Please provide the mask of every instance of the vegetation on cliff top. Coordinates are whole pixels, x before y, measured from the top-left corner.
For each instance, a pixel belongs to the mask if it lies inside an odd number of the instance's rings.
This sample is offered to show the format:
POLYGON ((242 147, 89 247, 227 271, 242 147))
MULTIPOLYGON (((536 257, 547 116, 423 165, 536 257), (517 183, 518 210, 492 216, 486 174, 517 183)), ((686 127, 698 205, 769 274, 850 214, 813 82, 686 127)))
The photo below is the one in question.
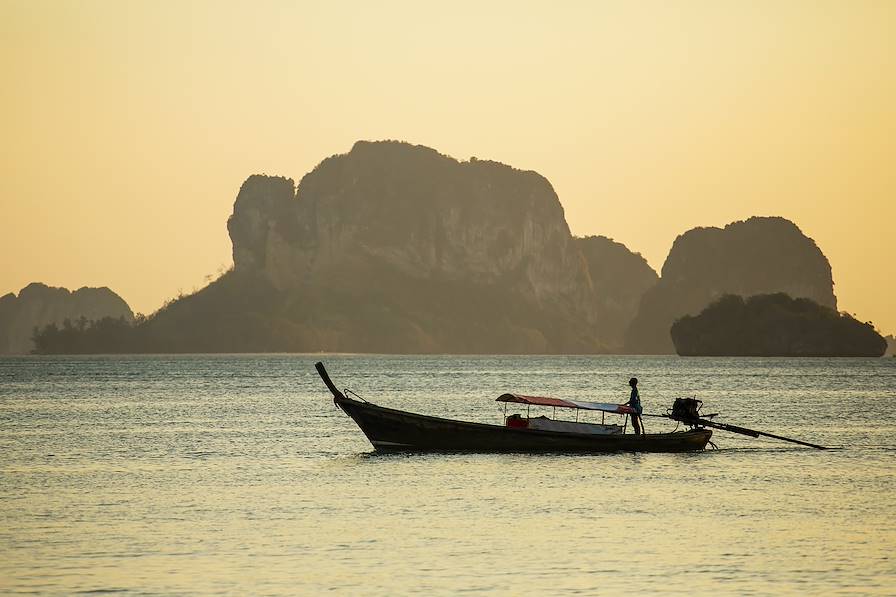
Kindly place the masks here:
POLYGON ((887 348, 886 340, 875 331, 872 324, 860 322, 848 315, 804 298, 795 299, 783 293, 752 296, 746 299, 737 295, 726 295, 713 303, 696 316, 684 316, 671 326, 671 336, 678 354, 684 356, 882 356, 887 348))
POLYGON ((12 293, 0 297, 0 353, 25 354, 33 350, 32 331, 35 327, 42 328, 48 325, 61 326, 67 319, 72 330, 85 329, 88 322, 108 317, 130 321, 134 316, 130 308, 122 298, 106 287, 96 288, 83 287, 74 291, 35 282, 24 287, 17 296, 12 293))
POLYGON ((35 350, 38 354, 256 352, 470 353, 577 352, 595 340, 582 330, 580 337, 571 339, 562 319, 539 311, 528 302, 515 300, 514 293, 499 286, 440 279, 421 284, 399 271, 385 267, 372 270, 357 270, 350 276, 339 276, 321 283, 288 290, 279 290, 257 272, 229 272, 196 293, 178 298, 147 318, 138 318, 134 324, 112 319, 76 324, 53 325, 34 331, 35 350), (393 291, 414 287, 414 293, 393 291))

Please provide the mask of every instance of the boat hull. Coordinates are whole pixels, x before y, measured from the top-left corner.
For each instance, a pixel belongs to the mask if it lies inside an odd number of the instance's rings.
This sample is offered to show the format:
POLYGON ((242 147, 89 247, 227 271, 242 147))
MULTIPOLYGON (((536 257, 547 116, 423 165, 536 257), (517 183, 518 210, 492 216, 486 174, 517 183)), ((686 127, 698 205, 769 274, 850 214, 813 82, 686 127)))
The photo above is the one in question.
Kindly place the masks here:
POLYGON ((340 394, 333 397, 334 401, 361 429, 377 451, 454 451, 487 452, 686 452, 703 450, 712 436, 712 430, 702 428, 670 433, 640 435, 628 434, 585 434, 523 429, 445 419, 391 409, 352 399, 340 394))

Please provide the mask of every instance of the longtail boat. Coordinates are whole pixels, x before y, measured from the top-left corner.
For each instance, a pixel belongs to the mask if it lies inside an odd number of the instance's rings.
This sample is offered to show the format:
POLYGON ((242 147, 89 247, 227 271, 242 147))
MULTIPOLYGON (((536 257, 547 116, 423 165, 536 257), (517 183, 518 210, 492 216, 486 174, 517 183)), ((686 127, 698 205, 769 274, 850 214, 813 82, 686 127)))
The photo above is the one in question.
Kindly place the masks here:
MULTIPOLYGON (((377 451, 447 451, 502 452, 684 452, 704 450, 712 435, 712 430, 695 426, 687 430, 639 435, 625 433, 625 425, 556 420, 545 417, 525 418, 518 414, 505 417, 504 425, 469 422, 423 415, 379 406, 360 399, 348 397, 333 384, 323 364, 319 361, 315 366, 321 378, 333 396, 334 403, 354 420, 377 451)), ((595 411, 626 416, 634 413, 629 406, 508 394, 503 394, 496 400, 500 402, 595 411)))

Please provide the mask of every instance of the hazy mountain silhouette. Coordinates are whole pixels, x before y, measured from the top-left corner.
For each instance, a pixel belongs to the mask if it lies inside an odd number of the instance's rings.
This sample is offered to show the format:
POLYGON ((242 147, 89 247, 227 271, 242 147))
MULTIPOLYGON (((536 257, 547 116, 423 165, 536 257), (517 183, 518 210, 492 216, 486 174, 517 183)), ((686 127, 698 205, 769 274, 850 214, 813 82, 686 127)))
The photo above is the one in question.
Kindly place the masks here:
POLYGON ((106 317, 123 318, 127 321, 133 320, 133 314, 130 308, 122 298, 108 288, 93 288, 83 287, 73 292, 64 288, 50 287, 41 283, 31 283, 20 291, 18 295, 10 293, 0 298, 0 353, 22 354, 31 352, 34 348, 32 337, 35 327, 42 328, 48 324, 63 325, 67 319, 72 327, 84 329, 88 322, 106 317))
POLYGON ((678 354, 690 356, 882 356, 887 348, 887 341, 868 323, 862 323, 847 314, 843 314, 805 298, 794 299, 782 293, 767 295, 756 295, 746 299, 735 295, 726 295, 713 303, 696 316, 684 316, 671 326, 671 336, 678 354))
POLYGON ((328 157, 296 185, 289 178, 253 174, 242 185, 227 225, 233 244, 234 268, 198 292, 175 300, 133 327, 109 319, 82 332, 50 329, 39 346, 42 352, 187 352, 308 351, 410 353, 585 353, 606 352, 673 353, 670 327, 677 318, 695 314, 726 293, 744 296, 782 292, 836 309, 830 265, 818 247, 791 222, 782 218, 755 217, 720 228, 695 228, 677 238, 658 278, 641 256, 604 237, 573 238, 551 184, 539 174, 484 160, 458 161, 429 148, 401 142, 357 142, 349 153, 328 157))
POLYGON ((357 142, 349 153, 328 158, 303 178, 296 189, 291 178, 255 175, 248 178, 240 189, 227 225, 233 244, 234 269, 194 295, 177 299, 137 326, 130 338, 106 349, 169 352, 196 351, 333 351, 407 353, 588 353, 620 349, 623 330, 642 291, 657 279, 641 257, 604 238, 573 239, 551 183, 539 174, 484 160, 457 161, 428 148, 400 142, 357 142))
POLYGON ((647 290, 656 285, 658 281, 658 275, 640 254, 632 252, 622 244, 602 236, 591 236, 583 238, 576 238, 576 242, 586 260, 590 277, 593 285, 597 311, 597 326, 602 339, 615 351, 621 351, 625 332, 636 313, 641 298, 647 290))
POLYGON ((754 217, 719 228, 695 228, 677 238, 664 264, 658 284, 646 292, 641 299, 637 314, 626 332, 625 349, 628 353, 662 354, 675 352, 669 330, 673 322, 683 316, 696 314, 715 300, 726 294, 745 296, 783 292, 794 297, 805 297, 832 309, 836 308, 830 264, 813 240, 804 235, 797 226, 788 220, 777 217, 754 217))

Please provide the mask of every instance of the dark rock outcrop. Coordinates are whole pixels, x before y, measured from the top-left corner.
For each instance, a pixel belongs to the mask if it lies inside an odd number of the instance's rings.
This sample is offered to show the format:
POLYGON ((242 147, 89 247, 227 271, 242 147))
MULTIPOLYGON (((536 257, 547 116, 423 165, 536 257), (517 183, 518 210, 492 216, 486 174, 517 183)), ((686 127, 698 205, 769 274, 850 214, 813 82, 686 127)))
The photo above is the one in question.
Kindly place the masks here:
POLYGON ((636 316, 626 332, 625 349, 628 353, 663 354, 675 352, 669 330, 672 323, 683 316, 696 314, 715 300, 726 294, 746 296, 783 292, 794 297, 805 297, 832 309, 837 309, 830 266, 827 259, 812 239, 807 237, 791 221, 778 217, 755 217, 730 224, 723 229, 713 227, 692 229, 677 238, 663 267, 659 283, 643 295, 636 316))
POLYGON ((889 335, 884 338, 887 342, 887 348, 884 356, 896 356, 896 336, 889 335))
POLYGON ((684 316, 671 326, 671 336, 678 354, 685 356, 865 356, 878 357, 884 354, 888 342, 868 323, 862 323, 849 316, 805 298, 794 299, 782 293, 767 295, 756 295, 746 299, 736 295, 726 295, 713 303, 696 316, 684 316))
POLYGON ((123 317, 129 321, 133 319, 133 314, 130 308, 122 298, 108 288, 93 288, 83 287, 73 292, 64 288, 50 287, 41 283, 32 283, 21 290, 18 295, 10 293, 0 298, 0 353, 13 354, 22 354, 31 352, 34 347, 32 340, 34 328, 41 328, 50 324, 60 325, 67 319, 74 325, 83 325, 87 322, 109 317, 118 318, 123 317))

